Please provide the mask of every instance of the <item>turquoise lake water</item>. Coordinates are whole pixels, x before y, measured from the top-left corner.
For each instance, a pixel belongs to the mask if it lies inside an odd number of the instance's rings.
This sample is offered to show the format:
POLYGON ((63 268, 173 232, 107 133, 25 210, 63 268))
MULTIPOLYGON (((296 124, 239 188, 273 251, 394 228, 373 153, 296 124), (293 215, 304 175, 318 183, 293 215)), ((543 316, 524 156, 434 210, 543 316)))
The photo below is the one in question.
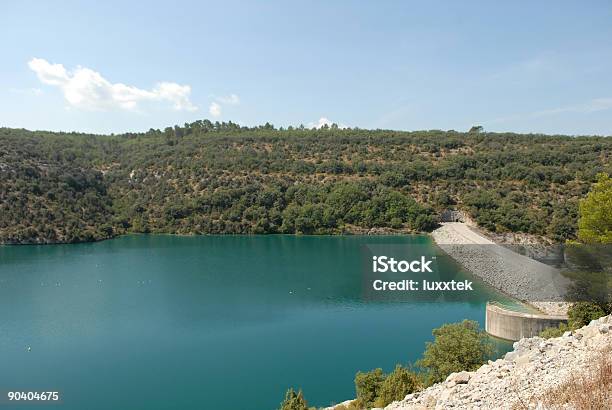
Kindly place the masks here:
MULTIPOLYGON (((468 318, 484 324, 486 300, 514 303, 462 271, 449 258, 438 254, 437 263, 444 276, 475 281, 474 292, 446 294, 430 299, 406 295, 372 298, 363 291, 363 245, 389 244, 425 247, 437 253, 428 236, 304 236, 209 236, 193 237, 137 235, 97 243, 36 246, 0 246, 0 391, 60 391, 62 405, 38 405, 31 408, 92 409, 276 409, 288 387, 302 388, 310 405, 323 406, 355 397, 353 378, 357 371, 380 367, 389 372, 396 363, 409 363, 419 358, 434 327, 468 318)), ((499 342, 501 352, 510 348, 510 344, 499 342)))

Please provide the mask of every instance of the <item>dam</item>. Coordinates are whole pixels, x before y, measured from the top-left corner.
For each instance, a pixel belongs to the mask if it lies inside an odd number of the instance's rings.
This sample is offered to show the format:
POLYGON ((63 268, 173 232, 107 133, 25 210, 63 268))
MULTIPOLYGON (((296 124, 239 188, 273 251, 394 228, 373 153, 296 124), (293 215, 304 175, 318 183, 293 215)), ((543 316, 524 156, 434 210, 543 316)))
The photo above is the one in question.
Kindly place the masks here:
POLYGON ((493 336, 503 339, 515 341, 525 338, 538 336, 540 332, 547 328, 554 327, 558 327, 560 323, 567 323, 567 316, 563 315, 551 315, 514 311, 492 302, 487 302, 486 309, 485 330, 493 336))
POLYGON ((492 335, 506 340, 519 340, 520 338, 537 336, 544 328, 557 327, 559 323, 567 321, 566 312, 568 304, 563 301, 570 281, 562 275, 558 269, 517 253, 492 241, 481 233, 462 222, 446 222, 431 234, 437 245, 465 268, 495 288, 541 311, 527 312, 514 311, 504 307, 489 303, 486 308, 486 331, 492 335))

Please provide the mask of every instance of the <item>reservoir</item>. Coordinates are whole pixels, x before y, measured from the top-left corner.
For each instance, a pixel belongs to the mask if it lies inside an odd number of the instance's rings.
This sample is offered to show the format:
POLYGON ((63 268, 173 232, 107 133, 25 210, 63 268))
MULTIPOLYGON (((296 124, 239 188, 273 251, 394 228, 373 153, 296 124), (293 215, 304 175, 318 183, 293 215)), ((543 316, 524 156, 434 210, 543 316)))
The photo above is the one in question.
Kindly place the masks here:
MULTIPOLYGON (((0 246, 0 391, 59 391, 62 403, 58 405, 22 405, 18 408, 105 409, 228 409, 257 410, 278 408, 288 387, 302 388, 310 406, 323 406, 354 398, 354 373, 380 367, 390 372, 397 363, 411 363, 420 357, 434 327, 468 318, 484 324, 486 301, 492 300, 511 305, 515 303, 464 271, 435 247, 428 236, 200 236, 132 235, 98 243, 34 246, 0 246), (447 293, 428 299, 408 292, 395 292, 386 299, 363 292, 363 247, 385 245, 426 247, 436 254, 442 280, 471 280, 474 291, 447 293)), ((500 352, 510 350, 510 343, 498 342, 500 352)))

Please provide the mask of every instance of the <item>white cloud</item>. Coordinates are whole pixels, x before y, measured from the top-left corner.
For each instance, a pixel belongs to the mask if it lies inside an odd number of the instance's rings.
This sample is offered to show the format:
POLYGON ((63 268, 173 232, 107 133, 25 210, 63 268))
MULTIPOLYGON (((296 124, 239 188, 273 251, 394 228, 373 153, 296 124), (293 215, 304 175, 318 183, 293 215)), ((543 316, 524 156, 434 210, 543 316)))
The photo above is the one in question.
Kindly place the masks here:
POLYGON ((221 116, 222 110, 221 105, 216 102, 212 102, 209 107, 209 114, 216 118, 221 116))
POLYGON ((234 94, 231 94, 226 96, 213 96, 214 100, 209 106, 209 113, 212 117, 219 118, 222 114, 223 106, 228 105, 236 105, 240 104, 240 99, 238 95, 234 94))
POLYGON ((229 94, 231 95, 225 96, 216 97, 216 100, 221 103, 229 105, 237 105, 240 103, 240 99, 238 95, 234 94, 229 94))
MULTIPOLYGON (((334 122, 325 117, 321 117, 316 124, 312 122, 308 124, 307 128, 314 128, 319 129, 325 126, 326 125, 330 128, 334 122)), ((343 124, 337 124, 339 128, 343 129, 348 128, 348 126, 343 124)))
POLYGON ((498 81, 508 83, 523 83, 530 80, 545 78, 557 75, 567 69, 567 64, 563 65, 563 60, 557 55, 549 53, 543 53, 532 58, 514 63, 502 68, 484 78, 494 81, 498 81))
POLYGON ((182 85, 171 82, 162 82, 157 84, 153 91, 158 95, 161 100, 166 100, 172 102, 174 110, 179 110, 194 111, 198 108, 192 104, 189 98, 191 93, 191 87, 188 85, 182 85))
POLYGON ((88 110, 107 110, 116 109, 135 110, 140 102, 148 102, 161 101, 170 102, 175 110, 196 111, 197 107, 192 104, 189 98, 191 93, 191 86, 168 82, 160 82, 152 90, 146 90, 120 83, 112 83, 107 80, 99 73, 91 69, 79 66, 71 72, 65 69, 62 64, 52 64, 43 59, 34 58, 28 62, 29 68, 34 71, 41 83, 59 87, 70 106, 88 110))
POLYGON ((566 113, 582 114, 608 110, 612 110, 612 97, 607 97, 605 98, 598 98, 592 99, 584 103, 559 107, 532 112, 512 115, 496 118, 492 120, 483 122, 486 124, 504 123, 521 120, 530 119, 537 119, 543 117, 553 116, 566 113))
POLYGON ((612 109, 612 98, 597 98, 589 101, 585 103, 569 106, 559 107, 557 108, 539 111, 532 114, 535 117, 539 117, 543 116, 552 115, 569 112, 582 113, 588 113, 607 110, 612 109))
POLYGON ((43 90, 39 88, 33 88, 35 87, 31 88, 25 88, 21 89, 17 88, 10 88, 9 91, 16 94, 29 95, 39 96, 43 94, 43 90))

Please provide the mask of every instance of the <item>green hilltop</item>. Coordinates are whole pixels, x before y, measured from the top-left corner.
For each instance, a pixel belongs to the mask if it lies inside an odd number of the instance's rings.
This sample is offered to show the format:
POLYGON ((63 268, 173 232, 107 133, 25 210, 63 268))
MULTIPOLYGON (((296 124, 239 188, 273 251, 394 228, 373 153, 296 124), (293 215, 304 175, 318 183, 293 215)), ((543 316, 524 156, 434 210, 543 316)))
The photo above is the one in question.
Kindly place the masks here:
POLYGON ((523 232, 560 240, 576 238, 578 201, 587 194, 598 173, 611 173, 612 139, 604 137, 579 137, 502 133, 435 131, 406 132, 385 130, 340 129, 335 126, 312 130, 300 128, 276 129, 270 124, 249 128, 230 123, 212 123, 206 120, 162 130, 116 135, 41 132, 0 127, 0 243, 45 243, 95 241, 126 233, 227 234, 301 233, 306 234, 360 233, 376 227, 385 231, 416 232, 434 229, 440 212, 451 207, 465 211, 482 227, 495 232, 523 232))

